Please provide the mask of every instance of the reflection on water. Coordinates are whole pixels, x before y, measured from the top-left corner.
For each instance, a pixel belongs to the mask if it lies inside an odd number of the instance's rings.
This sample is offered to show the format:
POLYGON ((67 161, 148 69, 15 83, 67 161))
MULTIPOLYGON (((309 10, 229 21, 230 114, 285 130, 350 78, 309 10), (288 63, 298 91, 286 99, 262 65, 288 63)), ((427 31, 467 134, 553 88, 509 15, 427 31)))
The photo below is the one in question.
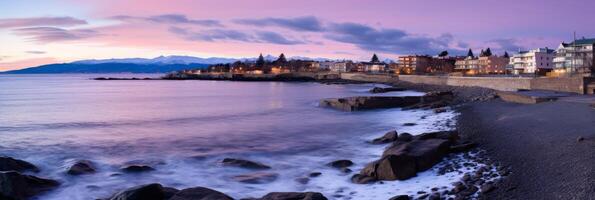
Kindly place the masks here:
MULTIPOLYGON (((319 191, 330 197, 340 189, 353 194, 334 198, 341 199, 356 195, 369 199, 382 199, 405 191, 377 185, 356 185, 349 183, 349 175, 327 168, 324 164, 336 159, 350 159, 357 163, 354 171, 381 155, 382 146, 369 145, 365 141, 382 134, 391 128, 414 133, 447 128, 443 125, 454 115, 450 112, 435 115, 428 111, 403 111, 395 109, 350 113, 321 108, 316 105, 321 98, 365 95, 373 85, 326 85, 311 83, 198 81, 94 81, 87 75, 1 75, 0 80, 0 153, 29 161, 43 168, 40 175, 61 180, 63 184, 59 189, 45 195, 40 199, 87 199, 105 197, 117 190, 139 184, 156 182, 175 187, 205 186, 225 192, 236 198, 257 197, 272 191, 319 191), (233 176, 251 172, 247 170, 220 166, 217 162, 226 157, 238 157, 262 162, 273 167, 270 171, 280 174, 275 182, 264 184, 244 184, 232 180, 233 176), (98 173, 79 177, 68 177, 63 171, 77 159, 89 159, 98 166, 98 173), (118 169, 123 163, 148 163, 158 170, 145 174, 119 174, 118 169), (318 170, 324 174, 305 185, 294 180, 318 170), (405 122, 416 122, 419 126, 401 127, 405 122), (366 190, 378 190, 378 193, 363 194, 366 190)), ((422 174, 416 182, 397 182, 395 187, 422 188, 433 182, 447 182, 453 177, 434 178, 430 171, 427 177, 422 174)), ((382 95, 422 95, 418 92, 407 91, 388 93, 382 95)))

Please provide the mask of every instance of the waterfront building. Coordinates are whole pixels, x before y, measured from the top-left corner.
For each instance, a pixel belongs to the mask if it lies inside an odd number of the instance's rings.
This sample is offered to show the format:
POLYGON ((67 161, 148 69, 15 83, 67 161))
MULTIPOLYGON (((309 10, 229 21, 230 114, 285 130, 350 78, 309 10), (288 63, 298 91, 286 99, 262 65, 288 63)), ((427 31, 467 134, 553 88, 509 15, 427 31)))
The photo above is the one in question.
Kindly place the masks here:
POLYGON ((345 72, 350 71, 350 69, 353 64, 352 62, 348 61, 342 61, 340 62, 332 62, 331 66, 330 64, 329 67, 329 71, 334 72, 345 72))
POLYGON ((540 72, 545 72, 553 70, 554 65, 553 61, 555 56, 555 51, 547 48, 540 48, 532 50, 526 51, 521 51, 511 56, 509 62, 510 68, 514 74, 530 73, 532 74, 540 72))
POLYGON ((553 59, 554 67, 554 71, 557 73, 581 73, 588 72, 593 66, 595 62, 594 52, 595 50, 595 38, 587 39, 583 38, 583 39, 576 40, 570 43, 562 43, 557 47, 555 58, 553 59))
POLYGON ((477 57, 473 57, 469 56, 464 59, 455 61, 455 71, 463 72, 468 75, 483 74, 502 74, 506 73, 506 67, 509 62, 509 58, 492 55, 487 56, 483 56, 477 57))
POLYGON ((401 74, 410 74, 419 73, 425 71, 430 65, 432 59, 430 56, 424 55, 409 55, 405 56, 400 56, 398 59, 398 67, 396 71, 396 73, 401 74))
POLYGON ((376 54, 374 54, 370 62, 362 62, 363 66, 365 72, 374 73, 386 72, 386 64, 380 61, 376 54))

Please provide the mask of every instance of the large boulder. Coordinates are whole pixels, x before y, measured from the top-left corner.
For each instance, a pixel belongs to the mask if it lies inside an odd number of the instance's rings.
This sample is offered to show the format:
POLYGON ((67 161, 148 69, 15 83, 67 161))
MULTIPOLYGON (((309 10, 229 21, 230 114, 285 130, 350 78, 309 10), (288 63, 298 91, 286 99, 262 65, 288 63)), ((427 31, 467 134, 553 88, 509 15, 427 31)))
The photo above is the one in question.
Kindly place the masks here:
POLYGON ((392 130, 386 133, 381 137, 374 139, 370 142, 373 144, 381 144, 390 143, 396 141, 398 138, 398 134, 396 130, 392 130))
POLYGON ((78 161, 70 167, 67 171, 67 173, 71 175, 75 175, 90 174, 95 172, 96 171, 91 162, 87 160, 82 160, 78 161))
POLYGON ((451 146, 457 142, 458 134, 453 131, 442 131, 438 132, 426 133, 416 136, 399 136, 395 142, 388 148, 384 152, 380 159, 369 164, 361 170, 359 176, 351 178, 354 183, 366 183, 372 180, 405 180, 415 176, 419 172, 429 169, 440 161, 448 154, 452 151, 451 146), (406 137, 410 138, 404 139, 406 137))
POLYGON ((380 160, 373 162, 367 165, 360 173, 365 177, 369 177, 375 180, 405 180, 412 177, 416 176, 417 170, 415 163, 415 159, 413 157, 406 155, 386 155, 388 156, 383 156, 380 160))
POLYGON ((320 101, 320 106, 325 107, 329 107, 345 111, 353 111, 375 109, 384 108, 403 107, 412 106, 421 102, 423 97, 416 96, 406 97, 375 96, 359 96, 357 97, 335 98, 328 99, 324 99, 320 101))
POLYGON ((10 157, 0 156, 0 171, 16 171, 20 172, 29 171, 38 172, 39 170, 36 166, 28 162, 21 160, 15 159, 10 157))
POLYGON ((446 106, 453 98, 453 94, 450 92, 432 92, 422 96, 406 96, 402 97, 388 96, 360 96, 340 98, 322 99, 319 104, 323 107, 329 107, 345 111, 351 111, 375 109, 400 107, 407 108, 434 108, 446 106))
POLYGON ((34 176, 29 175, 25 175, 15 171, 7 171, 3 172, 0 172, 0 199, 12 199, 16 200, 27 199, 38 194, 52 189, 58 186, 60 183, 54 180, 41 178, 34 176))
POLYGON ((252 169, 271 169, 271 167, 261 163, 247 160, 231 158, 225 158, 221 163, 225 166, 230 166, 243 168, 252 169))
POLYGON ((258 200, 328 200, 325 196, 320 193, 314 192, 271 192, 273 193, 269 193, 258 200))
POLYGON ((194 188, 190 188, 184 189, 176 193, 173 197, 169 198, 169 200, 232 200, 234 199, 218 191, 213 190, 208 188, 200 187, 192 187, 194 188))
POLYGON ((161 200, 165 199, 165 193, 164 188, 161 184, 155 183, 150 184, 141 185, 126 189, 113 195, 109 200, 161 200))
POLYGON ((449 153, 450 145, 451 144, 448 140, 440 139, 429 139, 425 140, 415 140, 408 143, 404 143, 399 145, 393 146, 389 148, 383 153, 383 157, 390 155, 410 157, 413 158, 417 171, 422 171, 426 170, 430 168, 435 164, 439 162, 445 156, 449 153))

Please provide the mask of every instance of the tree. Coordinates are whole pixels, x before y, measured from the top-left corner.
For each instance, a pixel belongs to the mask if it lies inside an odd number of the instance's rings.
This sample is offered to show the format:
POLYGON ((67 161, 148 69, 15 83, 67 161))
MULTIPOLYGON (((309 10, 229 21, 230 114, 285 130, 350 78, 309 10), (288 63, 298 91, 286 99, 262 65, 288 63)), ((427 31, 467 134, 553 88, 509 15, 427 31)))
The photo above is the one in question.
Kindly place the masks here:
POLYGON ((262 53, 261 53, 258 58, 256 62, 256 66, 261 67, 263 67, 265 65, 265 61, 263 56, 262 53))
POLYGON ((489 47, 485 50, 484 55, 485 56, 492 56, 493 55, 490 48, 489 47))
POLYGON ((474 57, 474 52, 473 54, 472 49, 469 49, 467 56, 470 57, 474 57))
POLYGON ((441 54, 440 52, 438 56, 440 57, 444 57, 448 55, 448 51, 444 50, 446 51, 442 51, 441 54))
POLYGON ((372 63, 379 63, 380 62, 379 59, 376 54, 373 54, 373 56, 371 60, 372 63))
POLYGON ((282 52, 279 57, 275 62, 278 64, 283 64, 287 62, 286 58, 282 52))
POLYGON ((506 58, 510 58, 509 54, 508 54, 506 50, 503 57, 506 58))

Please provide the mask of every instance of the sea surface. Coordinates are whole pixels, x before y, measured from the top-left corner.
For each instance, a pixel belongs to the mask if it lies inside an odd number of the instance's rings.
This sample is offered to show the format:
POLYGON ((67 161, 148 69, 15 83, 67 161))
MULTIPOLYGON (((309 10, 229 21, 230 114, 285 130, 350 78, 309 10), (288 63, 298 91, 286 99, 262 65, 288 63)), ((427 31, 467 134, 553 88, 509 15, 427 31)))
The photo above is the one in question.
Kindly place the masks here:
MULTIPOLYGON (((379 158, 385 146, 368 144, 370 140, 392 130, 417 134, 430 131, 450 129, 456 113, 450 111, 436 115, 430 110, 414 110, 388 109, 360 112, 345 112, 319 107, 317 102, 324 98, 369 95, 368 90, 377 85, 369 84, 328 85, 315 83, 256 82, 143 80, 133 81, 96 81, 89 78, 102 76, 117 77, 155 77, 159 74, 134 75, 130 74, 82 75, 0 75, 0 154, 30 161, 43 170, 35 175, 59 180, 62 184, 59 188, 36 198, 39 199, 86 199, 105 198, 120 190, 137 185, 156 182, 179 189, 197 186, 209 187, 225 193, 235 198, 258 197, 272 191, 310 191, 321 192, 330 199, 387 199, 398 194, 411 194, 437 186, 448 186, 462 175, 456 174, 437 176, 435 170, 428 170, 407 181, 386 181, 382 183, 359 185, 350 182, 350 174, 325 166, 329 162, 340 159, 349 159, 356 163, 351 169, 357 172, 367 163, 379 158), (252 170, 221 166, 220 161, 227 157, 246 159, 261 162, 273 168, 264 172, 278 174, 273 182, 256 184, 240 183, 233 176, 257 172, 252 170), (91 160, 97 166, 97 174, 70 177, 64 172, 75 160, 91 160), (120 171, 120 167, 127 164, 146 164, 155 167, 155 171, 136 174, 127 174, 120 171), (306 184, 299 183, 296 178, 307 177, 310 172, 322 172, 321 176, 312 179, 306 184), (419 125, 413 126, 402 126, 410 121, 419 125)), ((424 95, 416 91, 389 92, 381 95, 400 96, 424 95)))

